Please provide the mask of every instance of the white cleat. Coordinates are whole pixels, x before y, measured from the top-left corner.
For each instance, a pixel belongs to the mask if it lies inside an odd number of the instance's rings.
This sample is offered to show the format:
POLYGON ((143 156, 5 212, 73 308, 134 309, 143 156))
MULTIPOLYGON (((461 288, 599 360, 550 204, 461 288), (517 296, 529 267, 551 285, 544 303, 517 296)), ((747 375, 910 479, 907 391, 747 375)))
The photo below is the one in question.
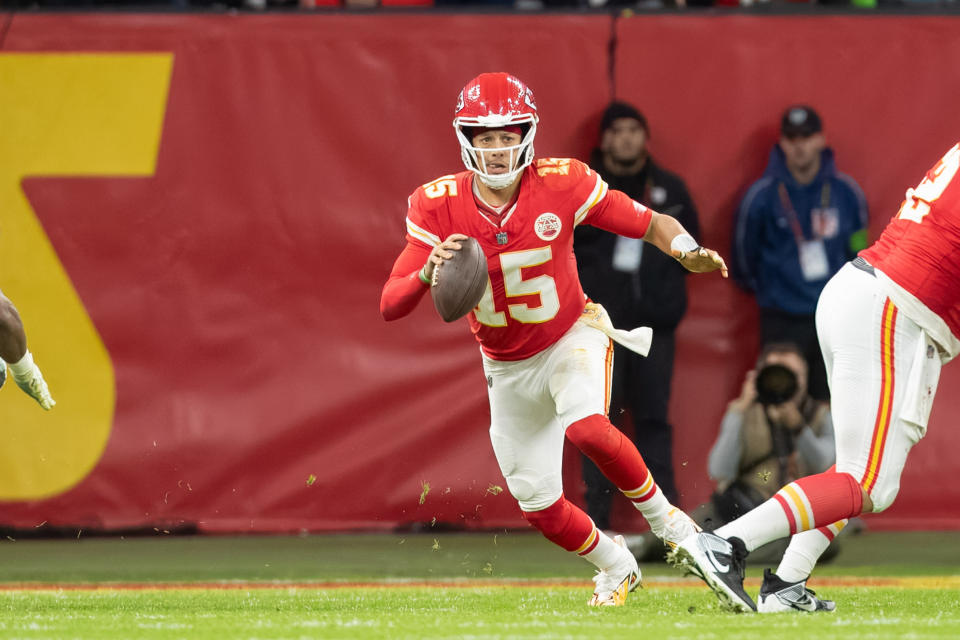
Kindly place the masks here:
POLYGON ((836 606, 833 601, 817 598, 815 593, 806 587, 806 580, 793 583, 785 582, 768 569, 765 569, 763 582, 760 591, 757 606, 758 613, 774 613, 798 611, 811 612, 825 611, 830 612, 835 610, 836 606))
POLYGON ((673 551, 681 541, 702 530, 700 526, 682 510, 676 507, 672 507, 659 525, 651 528, 654 534, 659 538, 673 551))
POLYGON ((622 535, 617 535, 612 540, 623 549, 622 558, 615 566, 597 573, 593 579, 596 584, 595 591, 588 605, 593 606, 622 606, 626 601, 628 594, 641 584, 641 573, 636 560, 632 553, 627 549, 626 544, 622 535))
POLYGON ((28 369, 26 371, 18 374, 11 366, 11 371, 13 379, 19 388, 36 400, 44 410, 49 410, 56 404, 49 391, 48 386, 40 370, 30 357, 28 369))

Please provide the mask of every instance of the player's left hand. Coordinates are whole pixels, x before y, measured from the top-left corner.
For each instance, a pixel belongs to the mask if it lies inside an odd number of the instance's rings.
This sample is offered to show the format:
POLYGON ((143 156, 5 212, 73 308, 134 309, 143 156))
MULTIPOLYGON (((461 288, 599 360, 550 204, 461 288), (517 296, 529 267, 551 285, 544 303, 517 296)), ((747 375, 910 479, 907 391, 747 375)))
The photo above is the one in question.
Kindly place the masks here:
POLYGON ((701 273, 711 272, 720 269, 722 277, 728 278, 728 270, 724 260, 716 251, 704 247, 700 247, 693 251, 687 251, 673 250, 672 255, 677 260, 690 272, 701 273))

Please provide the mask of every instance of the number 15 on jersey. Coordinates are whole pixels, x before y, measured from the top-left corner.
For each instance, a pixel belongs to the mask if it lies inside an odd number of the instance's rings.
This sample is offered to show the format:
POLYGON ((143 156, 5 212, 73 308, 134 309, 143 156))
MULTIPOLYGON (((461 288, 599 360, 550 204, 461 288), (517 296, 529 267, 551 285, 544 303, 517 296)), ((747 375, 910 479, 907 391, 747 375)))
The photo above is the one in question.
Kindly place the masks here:
POLYGON ((498 254, 503 276, 505 294, 508 300, 506 311, 497 311, 491 285, 488 278, 487 288, 475 311, 477 322, 492 327, 507 326, 507 313, 515 320, 522 323, 544 323, 554 318, 560 309, 559 298, 554 278, 546 274, 524 279, 522 269, 544 264, 553 259, 551 246, 541 248, 498 254), (509 304, 509 298, 539 294, 541 305, 533 307, 526 303, 509 304))

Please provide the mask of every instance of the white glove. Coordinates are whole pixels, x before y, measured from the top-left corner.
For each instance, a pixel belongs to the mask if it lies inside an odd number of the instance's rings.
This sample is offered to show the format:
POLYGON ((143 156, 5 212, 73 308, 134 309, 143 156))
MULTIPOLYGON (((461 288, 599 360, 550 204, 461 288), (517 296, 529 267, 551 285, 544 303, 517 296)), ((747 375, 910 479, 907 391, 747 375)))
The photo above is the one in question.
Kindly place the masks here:
POLYGON ((588 326, 598 329, 614 341, 630 350, 643 356, 647 356, 652 340, 652 329, 648 327, 640 327, 627 331, 614 328, 606 310, 599 304, 590 302, 586 304, 579 321, 588 326))
POLYGON ((51 395, 41 372, 33 360, 32 354, 28 351, 18 363, 11 363, 9 366, 15 382, 22 390, 36 400, 44 410, 49 410, 56 404, 51 395))

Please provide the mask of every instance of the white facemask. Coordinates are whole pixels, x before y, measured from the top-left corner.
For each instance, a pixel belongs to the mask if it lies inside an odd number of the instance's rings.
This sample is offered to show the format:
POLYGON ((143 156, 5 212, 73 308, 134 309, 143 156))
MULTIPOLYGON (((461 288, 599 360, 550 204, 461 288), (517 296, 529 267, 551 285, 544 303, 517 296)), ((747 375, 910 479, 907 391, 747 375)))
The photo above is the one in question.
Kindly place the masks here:
POLYGON ((474 172, 483 184, 496 190, 508 187, 533 160, 534 156, 533 140, 536 132, 536 121, 528 118, 522 122, 530 126, 519 145, 494 149, 503 153, 506 157, 507 166, 512 168, 507 173, 499 174, 492 174, 488 173, 484 158, 484 152, 489 153, 493 149, 474 147, 464 132, 462 128, 479 126, 493 128, 517 124, 516 122, 464 122, 460 119, 454 121, 454 125, 461 148, 461 157, 466 168, 474 172))

